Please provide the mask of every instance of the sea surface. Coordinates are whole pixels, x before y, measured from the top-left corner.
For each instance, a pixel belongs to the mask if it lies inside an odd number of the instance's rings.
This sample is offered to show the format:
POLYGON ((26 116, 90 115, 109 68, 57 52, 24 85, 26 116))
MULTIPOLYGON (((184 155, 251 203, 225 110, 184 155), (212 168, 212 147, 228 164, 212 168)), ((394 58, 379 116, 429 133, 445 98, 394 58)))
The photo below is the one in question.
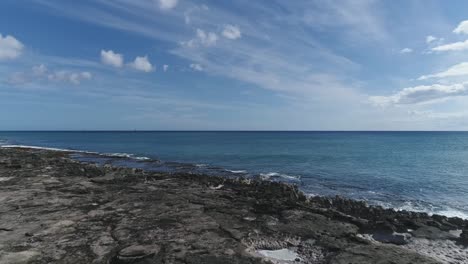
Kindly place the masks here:
POLYGON ((107 154, 90 158, 77 153, 76 158, 88 161, 109 162, 119 165, 138 167, 158 171, 203 173, 221 175, 228 177, 243 176, 298 184, 305 193, 312 195, 340 195, 350 198, 365 200, 370 203, 402 210, 422 211, 450 216, 457 216, 468 219, 468 133, 462 132, 106 132, 0 132, 0 145, 20 145, 85 151, 107 154), (160 159, 160 163, 146 161, 160 159))

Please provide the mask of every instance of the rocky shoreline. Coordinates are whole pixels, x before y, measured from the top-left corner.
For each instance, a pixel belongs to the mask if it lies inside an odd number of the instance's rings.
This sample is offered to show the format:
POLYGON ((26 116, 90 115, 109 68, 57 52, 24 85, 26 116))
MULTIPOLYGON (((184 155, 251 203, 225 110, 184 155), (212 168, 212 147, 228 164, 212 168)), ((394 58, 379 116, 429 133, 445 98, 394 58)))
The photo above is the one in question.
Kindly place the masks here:
POLYGON ((281 183, 246 179, 230 179, 203 175, 158 173, 134 169, 81 163, 69 157, 70 153, 33 149, 0 148, 0 263, 201 263, 332 263, 336 264, 379 263, 468 263, 468 221, 462 219, 372 207, 363 202, 341 198, 307 197, 294 186, 281 183))

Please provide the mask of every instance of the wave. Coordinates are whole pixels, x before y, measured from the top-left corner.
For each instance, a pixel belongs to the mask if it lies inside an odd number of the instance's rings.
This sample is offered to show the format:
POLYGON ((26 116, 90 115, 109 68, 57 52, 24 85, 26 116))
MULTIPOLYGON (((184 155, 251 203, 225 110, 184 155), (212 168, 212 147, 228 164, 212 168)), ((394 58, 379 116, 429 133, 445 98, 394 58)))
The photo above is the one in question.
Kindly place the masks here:
POLYGON ((84 151, 78 150, 64 149, 60 148, 44 147, 37 146, 23 145, 1 145, 0 147, 3 148, 14 148, 27 149, 46 150, 61 152, 73 152, 78 153, 95 154, 99 154, 98 152, 84 151))
POLYGON ((139 160, 150 160, 150 158, 149 157, 139 156, 135 156, 134 154, 122 153, 102 153, 91 151, 76 150, 70 149, 57 148, 47 147, 34 146, 26 145, 0 145, 1 148, 15 148, 28 149, 45 150, 61 152, 74 153, 79 153, 97 155, 101 156, 114 157, 125 158, 139 160))
POLYGON ((134 159, 139 160, 150 160, 150 158, 142 156, 135 156, 134 154, 122 153, 103 153, 98 155, 106 156, 122 158, 134 159))
POLYGON ((442 215, 449 217, 457 217, 468 220, 468 214, 460 211, 458 210, 453 209, 450 209, 446 210, 438 211, 437 214, 442 215))
POLYGON ((406 211, 426 213, 429 215, 435 215, 433 214, 442 215, 448 217, 457 217, 468 220, 468 213, 463 211, 452 208, 447 206, 445 207, 437 207, 427 202, 424 203, 424 205, 416 201, 407 201, 398 204, 390 202, 373 202, 369 201, 373 204, 381 206, 388 209, 392 208, 397 211, 406 211))
POLYGON ((260 173, 260 178, 264 180, 269 180, 273 178, 281 178, 286 179, 292 181, 300 181, 301 177, 299 176, 291 175, 275 172, 271 172, 267 173, 260 173))
POLYGON ((235 174, 247 174, 247 171, 245 170, 231 170, 225 169, 225 171, 235 174))

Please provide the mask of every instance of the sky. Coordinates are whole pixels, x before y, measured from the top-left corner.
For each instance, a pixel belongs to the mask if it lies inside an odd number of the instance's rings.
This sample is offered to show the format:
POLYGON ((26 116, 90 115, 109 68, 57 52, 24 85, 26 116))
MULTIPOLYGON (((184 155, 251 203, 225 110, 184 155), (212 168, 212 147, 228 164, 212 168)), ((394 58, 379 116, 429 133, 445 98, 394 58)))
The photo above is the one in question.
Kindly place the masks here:
POLYGON ((468 2, 463 0, 401 0, 389 1, 367 0, 337 0, 333 1, 311 0, 243 0, 229 1, 207 0, 33 0, 27 1, 5 0, 0 2, 0 130, 404 130, 468 130, 468 14, 468 2))

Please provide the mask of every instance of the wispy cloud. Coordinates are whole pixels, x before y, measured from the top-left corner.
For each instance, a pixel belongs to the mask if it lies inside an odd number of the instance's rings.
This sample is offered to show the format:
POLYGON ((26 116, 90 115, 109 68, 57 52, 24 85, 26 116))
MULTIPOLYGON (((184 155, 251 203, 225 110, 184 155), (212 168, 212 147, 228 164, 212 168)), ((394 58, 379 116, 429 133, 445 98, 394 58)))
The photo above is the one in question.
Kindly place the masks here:
POLYGON ((182 40, 181 45, 189 48, 195 48, 200 46, 204 46, 207 47, 215 45, 218 40, 218 37, 216 33, 212 32, 205 32, 205 31, 201 29, 197 29, 196 32, 196 37, 187 41, 183 41, 182 40))
MULTIPOLYGON (((161 73, 170 70, 171 74, 158 76, 153 63, 148 57, 139 57, 138 63, 134 60, 103 64, 96 60, 106 74, 117 74, 120 78, 131 77, 146 79, 162 77, 161 82, 168 82, 179 70, 181 75, 188 71, 203 71, 203 74, 185 74, 186 78, 208 77, 202 81, 210 85, 209 78, 231 78, 233 83, 221 88, 236 95, 241 93, 229 89, 248 89, 262 95, 253 99, 261 100, 268 98, 271 105, 270 116, 277 115, 281 105, 290 118, 296 114, 304 118, 306 113, 328 124, 339 121, 352 123, 350 116, 369 117, 381 121, 380 117, 372 112, 379 112, 389 120, 395 120, 406 115, 408 109, 429 107, 429 103, 466 96, 465 84, 451 84, 443 78, 462 75, 465 69, 456 63, 467 60, 463 57, 456 57, 448 50, 464 50, 456 43, 442 44, 442 38, 451 39, 442 33, 441 27, 450 35, 455 25, 438 25, 425 28, 416 22, 403 31, 396 25, 401 22, 392 20, 393 5, 384 2, 371 0, 353 0, 331 1, 309 0, 285 1, 209 1, 205 6, 194 0, 168 1, 165 9, 160 0, 122 0, 89 2, 79 1, 73 4, 73 8, 65 1, 34 0, 44 5, 49 12, 103 27, 124 31, 151 44, 148 50, 118 51, 132 59, 137 54, 149 54, 153 61, 163 60, 165 64, 161 64, 161 73), (419 80, 437 79, 441 84, 418 86, 417 81, 401 75, 420 77, 421 73, 433 73, 421 76, 419 80), (154 73, 142 75, 130 70, 111 70, 107 65, 119 65, 154 73), (368 94, 384 95, 370 97, 373 103, 379 105, 393 105, 399 107, 375 108, 370 105, 368 94), (440 65, 454 65, 452 69, 441 70, 440 65), (432 50, 432 55, 418 53, 423 49, 432 50), (322 119, 315 113, 328 113, 322 119), (394 87, 399 87, 395 93, 387 92, 394 87), (410 58, 417 60, 414 64, 407 63, 410 58), (395 56, 398 51, 406 55, 395 56), (395 76, 396 81, 387 76, 395 76)), ((180 109, 187 109, 182 116, 188 117, 191 109, 195 112, 193 117, 200 117, 200 112, 208 108, 179 105, 180 109)), ((157 118, 164 115, 164 109, 148 107, 144 112, 157 118)), ((418 16, 411 17, 406 11, 401 15, 405 23, 418 20, 418 16)), ((173 101, 182 100, 193 95, 185 92, 173 101)), ((102 72, 93 72, 96 81, 104 79, 102 72)), ((130 100, 128 91, 123 90, 121 100, 130 100)), ((134 87, 133 83, 123 82, 122 86, 134 87)), ((98 45, 109 49, 112 44, 98 45)), ((151 91, 148 96, 155 95, 157 91, 151 91)), ((71 68, 75 73, 83 70, 71 68)), ((153 87, 147 83, 140 87, 153 87)))
POLYGON ((437 40, 437 37, 431 36, 433 35, 428 35, 426 38, 426 42, 427 44, 431 43, 436 40, 437 40))
POLYGON ((404 54, 407 53, 411 53, 414 51, 410 48, 402 48, 404 49, 400 50, 400 53, 404 54))
POLYGON ((69 82, 76 85, 80 84, 81 82, 85 80, 89 80, 92 78, 92 74, 89 72, 72 72, 64 70, 59 70, 61 71, 55 71, 48 74, 47 77, 49 81, 62 82, 69 82))
POLYGON ((452 66, 446 70, 438 73, 427 75, 423 75, 418 78, 418 80, 426 80, 432 78, 441 78, 450 77, 461 76, 465 75, 468 76, 468 62, 463 62, 452 66))
POLYGON ((225 25, 225 26, 222 32, 222 35, 226 38, 234 40, 240 38, 241 38, 242 35, 240 30, 239 27, 231 25, 225 25))
POLYGON ((434 51, 444 52, 445 51, 460 51, 467 50, 468 48, 468 40, 466 40, 461 42, 457 42, 441 45, 437 46, 431 49, 434 51))
POLYGON ((195 71, 203 71, 203 67, 199 64, 190 64, 189 67, 195 71))
POLYGON ((366 35, 367 39, 362 39, 362 41, 391 41, 391 36, 385 26, 383 13, 379 11, 379 4, 377 1, 369 0, 356 1, 352 0, 336 1, 320 1, 315 0, 311 1, 306 1, 307 5, 302 1, 295 1, 294 14, 303 14, 302 18, 309 26, 331 30, 339 28, 349 28, 343 33, 356 40, 360 40, 359 36, 366 35))
POLYGON ((415 104, 426 103, 443 100, 449 98, 468 95, 468 83, 459 83, 461 84, 443 85, 439 84, 427 85, 405 88, 398 92, 392 95, 386 96, 374 96, 370 97, 371 102, 375 104, 380 106, 399 105, 406 105, 415 104))
POLYGON ((178 0, 157 0, 159 3, 159 7, 163 10, 168 10, 172 9, 176 7, 178 3, 178 0))
MULTIPOLYGON (((265 4, 249 2, 249 6, 260 22, 256 24, 252 24, 239 14, 221 5, 214 4, 208 7, 201 6, 192 1, 185 1, 164 16, 155 15, 156 11, 148 1, 138 1, 119 0, 112 2, 99 2, 98 6, 89 7, 84 4, 80 4, 72 10, 60 3, 44 0, 36 0, 48 7, 59 11, 63 15, 108 27, 116 28, 159 40, 166 41, 175 45, 169 52, 174 55, 187 60, 192 64, 203 65, 203 69, 211 74, 224 76, 253 84, 265 89, 287 91, 294 93, 323 94, 328 92, 340 96, 333 87, 344 78, 336 77, 361 67, 348 58, 335 53, 315 40, 315 37, 306 33, 311 27, 318 29, 311 20, 314 14, 321 12, 320 6, 326 9, 330 17, 320 17, 319 25, 360 34, 364 32, 370 34, 376 39, 386 39, 388 35, 376 12, 374 3, 370 1, 344 1, 341 7, 337 4, 328 2, 321 5, 318 1, 311 4, 307 1, 287 2, 278 2, 265 4), (288 15, 298 11, 302 16, 300 20, 288 15), (317 81, 316 76, 328 76, 317 81), (329 84, 325 83, 326 79, 333 82, 329 84), (284 10, 278 17, 278 10, 284 10), (320 61, 320 65, 311 62, 320 61), (319 7, 316 11, 311 6, 319 7), (328 87, 324 90, 320 85, 328 87), (116 12, 110 13, 109 8, 116 12), (287 24, 283 19, 288 19, 287 24), (239 41, 229 41, 235 39, 239 41)), ((344 81, 338 90, 356 88, 348 81, 344 81)), ((245 6, 246 3, 236 2, 232 5, 245 6)))
POLYGON ((61 70, 49 70, 44 64, 32 66, 31 70, 20 72, 13 73, 8 80, 9 83, 15 85, 22 85, 30 83, 39 81, 40 82, 67 82, 75 85, 79 85, 82 81, 91 80, 93 76, 90 72, 86 71, 81 71, 81 72, 59 69, 61 70))

